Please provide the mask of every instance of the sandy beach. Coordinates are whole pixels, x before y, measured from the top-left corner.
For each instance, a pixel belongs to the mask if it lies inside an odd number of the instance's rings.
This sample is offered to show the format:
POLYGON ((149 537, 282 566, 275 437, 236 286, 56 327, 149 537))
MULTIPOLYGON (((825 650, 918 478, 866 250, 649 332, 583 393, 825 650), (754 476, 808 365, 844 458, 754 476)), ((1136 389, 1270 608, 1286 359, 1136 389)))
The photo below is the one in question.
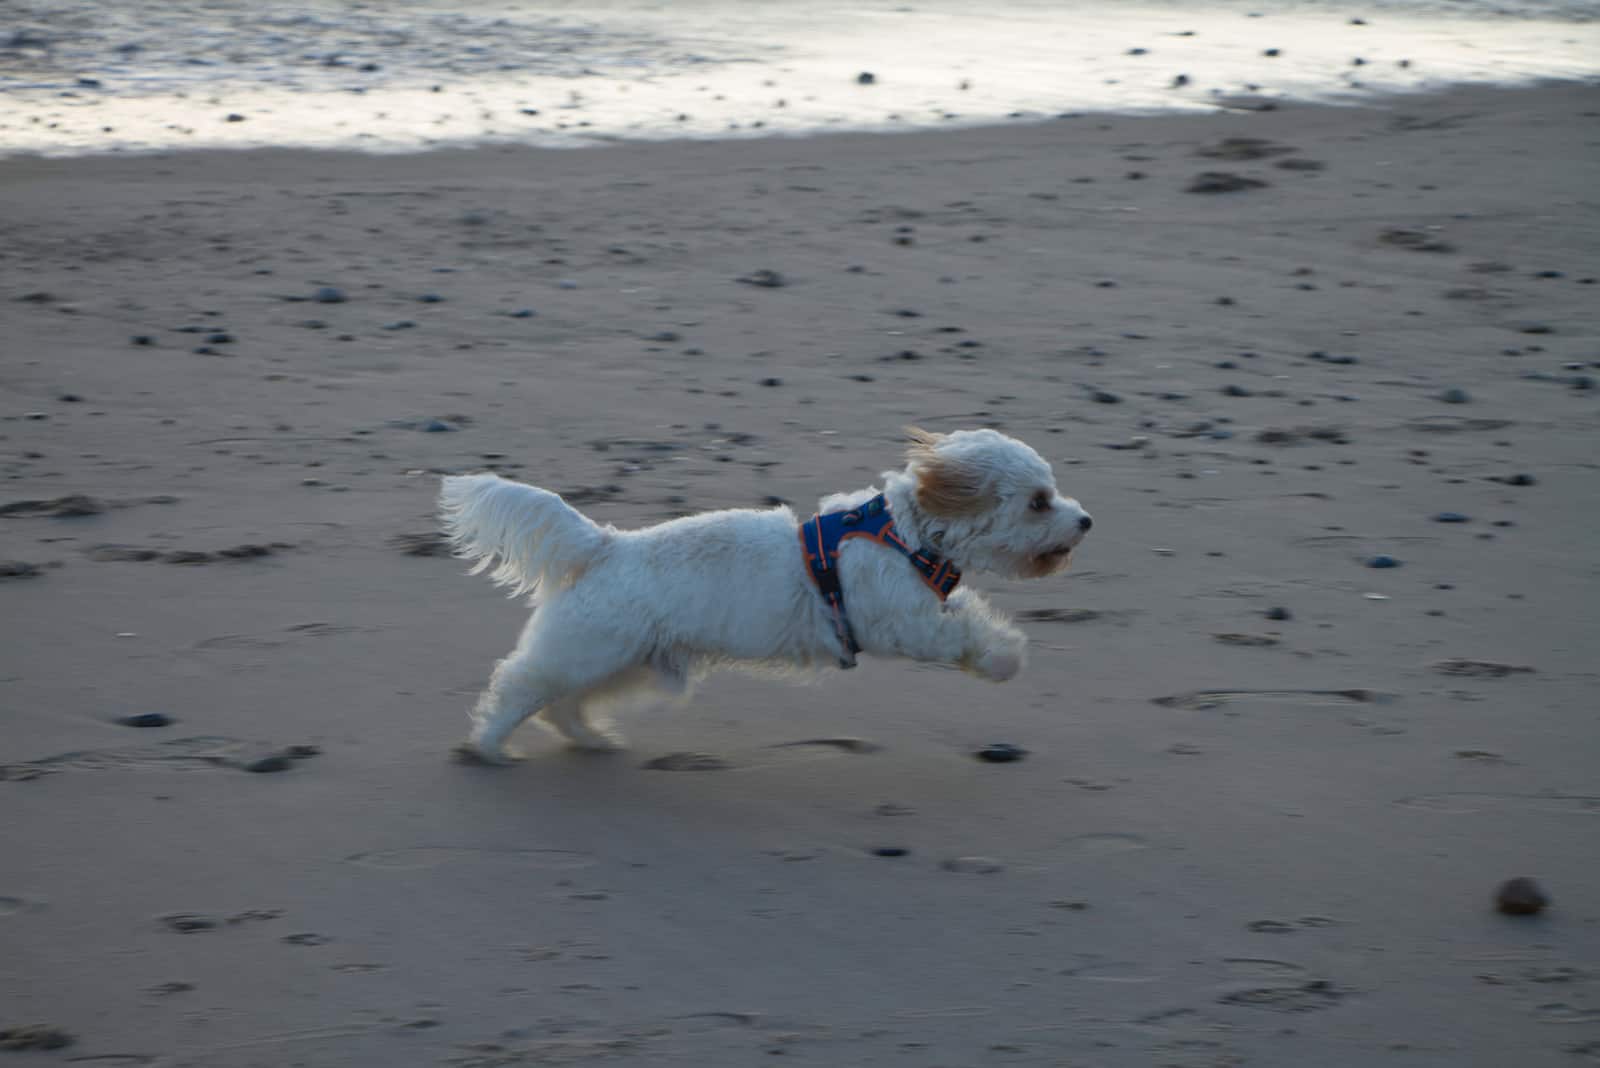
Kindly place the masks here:
POLYGON ((1600 89, 1557 86, 1195 116, 1093 116, 967 131, 552 150, 501 147, 388 157, 275 150, 0 162, 0 597, 8 624, 0 664, 0 1046, 6 1062, 209 1068, 565 1064, 1143 1068, 1600 1065, 1600 725, 1594 702, 1600 267, 1600 89), (902 425, 994 426, 1034 444, 1097 520, 1071 574, 1044 584, 971 578, 1030 632, 1030 667, 1003 687, 930 666, 876 661, 799 686, 721 675, 681 711, 627 722, 630 753, 586 757, 528 728, 529 761, 504 770, 451 763, 469 706, 527 611, 441 553, 432 512, 439 474, 490 469, 559 491, 599 520, 630 527, 709 507, 813 504, 898 464, 902 425), (1552 902, 1537 916, 1500 915, 1494 890, 1516 875, 1536 878, 1552 902), (973 750, 1000 741, 1029 750, 1019 763, 985 764, 973 750))

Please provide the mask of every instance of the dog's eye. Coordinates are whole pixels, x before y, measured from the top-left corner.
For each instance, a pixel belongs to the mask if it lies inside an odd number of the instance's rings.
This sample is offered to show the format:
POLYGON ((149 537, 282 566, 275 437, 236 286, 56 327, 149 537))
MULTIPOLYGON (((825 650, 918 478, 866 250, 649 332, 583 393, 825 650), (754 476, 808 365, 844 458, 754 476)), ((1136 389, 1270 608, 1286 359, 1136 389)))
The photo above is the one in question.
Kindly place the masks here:
POLYGON ((1045 512, 1051 510, 1053 504, 1051 495, 1043 492, 1038 492, 1031 498, 1029 506, 1031 510, 1037 512, 1045 512))

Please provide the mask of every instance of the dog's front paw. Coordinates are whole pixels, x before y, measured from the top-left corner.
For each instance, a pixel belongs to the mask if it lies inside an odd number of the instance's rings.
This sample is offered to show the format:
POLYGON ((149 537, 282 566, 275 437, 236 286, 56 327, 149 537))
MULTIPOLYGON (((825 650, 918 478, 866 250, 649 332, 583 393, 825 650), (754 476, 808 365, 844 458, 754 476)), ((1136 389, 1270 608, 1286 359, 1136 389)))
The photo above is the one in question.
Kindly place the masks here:
POLYGON ((984 679, 996 682, 1005 682, 1015 677, 1021 670, 1024 660, 1023 656, 1018 652, 1003 650, 991 650, 979 656, 973 664, 973 672, 984 679))
POLYGON ((458 744, 451 750, 453 759, 459 763, 482 766, 509 766, 524 760, 523 755, 517 750, 506 748, 495 750, 486 750, 473 740, 469 739, 458 744))

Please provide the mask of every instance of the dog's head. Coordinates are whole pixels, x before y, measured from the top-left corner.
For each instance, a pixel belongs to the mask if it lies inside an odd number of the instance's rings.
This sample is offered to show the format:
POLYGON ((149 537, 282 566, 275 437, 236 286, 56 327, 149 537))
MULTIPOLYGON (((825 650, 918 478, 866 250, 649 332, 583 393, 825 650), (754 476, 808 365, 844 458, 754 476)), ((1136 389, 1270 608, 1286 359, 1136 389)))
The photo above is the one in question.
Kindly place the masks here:
POLYGON ((1049 464, 1028 445, 990 429, 937 434, 911 427, 906 469, 885 475, 897 508, 911 510, 910 523, 919 539, 960 566, 1020 578, 1044 577, 1066 569, 1072 552, 1093 524, 1076 500, 1059 493, 1049 464))

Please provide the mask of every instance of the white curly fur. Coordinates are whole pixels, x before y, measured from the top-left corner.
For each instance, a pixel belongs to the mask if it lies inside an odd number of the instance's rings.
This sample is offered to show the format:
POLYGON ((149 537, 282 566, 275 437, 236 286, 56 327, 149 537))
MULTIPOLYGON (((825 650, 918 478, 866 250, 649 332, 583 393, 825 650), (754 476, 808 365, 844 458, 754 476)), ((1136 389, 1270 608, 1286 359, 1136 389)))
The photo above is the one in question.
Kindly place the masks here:
MULTIPOLYGON (((601 718, 601 707, 620 701, 682 698, 708 669, 726 665, 806 668, 836 663, 842 652, 830 614, 804 566, 796 516, 787 508, 706 512, 634 531, 598 525, 548 491, 487 474, 445 477, 440 502, 443 523, 458 553, 515 594, 533 593, 535 608, 513 652, 498 663, 473 713, 473 726, 461 754, 496 764, 517 758, 504 742, 530 716, 583 749, 618 749, 623 741, 601 718)), ((1076 500, 1059 495, 1048 463, 1022 442, 989 429, 937 435, 913 429, 906 468, 884 473, 884 485, 824 498, 821 512, 852 507, 883 491, 900 534, 912 547, 941 553, 964 572, 985 571, 1011 577, 1040 577, 1061 571, 1091 522, 1076 500)), ((1024 666, 1025 636, 965 583, 942 603, 898 552, 863 538, 843 542, 838 565, 852 629, 865 654, 951 663, 983 678, 1005 682, 1024 666)))

